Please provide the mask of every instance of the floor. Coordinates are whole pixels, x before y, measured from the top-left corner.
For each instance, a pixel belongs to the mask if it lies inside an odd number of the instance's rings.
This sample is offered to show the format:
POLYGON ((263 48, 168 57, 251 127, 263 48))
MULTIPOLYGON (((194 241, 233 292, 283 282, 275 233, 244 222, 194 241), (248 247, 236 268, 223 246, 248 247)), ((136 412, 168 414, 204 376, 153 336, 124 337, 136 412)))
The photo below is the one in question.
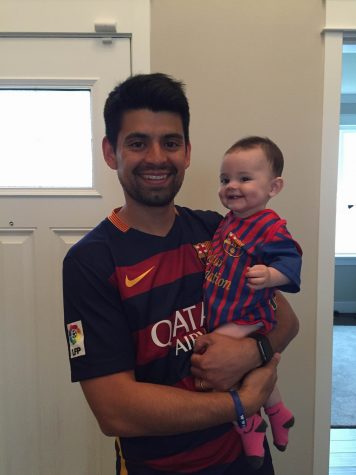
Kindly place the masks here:
POLYGON ((331 429, 330 434, 330 452, 329 471, 329 475, 356 475, 356 429, 331 429))
MULTIPOLYGON (((343 429, 339 429, 331 429, 330 434, 330 448, 329 471, 329 475, 356 475, 356 428, 347 428, 343 429)), ((336 314, 334 317, 334 325, 356 325, 356 315, 352 314, 336 314)))

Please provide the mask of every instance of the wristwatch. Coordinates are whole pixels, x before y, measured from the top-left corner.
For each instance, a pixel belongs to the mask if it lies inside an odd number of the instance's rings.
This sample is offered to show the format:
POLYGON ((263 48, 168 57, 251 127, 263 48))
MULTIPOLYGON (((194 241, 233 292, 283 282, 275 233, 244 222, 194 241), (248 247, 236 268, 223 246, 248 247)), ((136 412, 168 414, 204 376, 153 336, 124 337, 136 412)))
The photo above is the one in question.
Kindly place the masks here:
POLYGON ((261 357, 262 362, 262 366, 268 363, 272 358, 274 353, 270 343, 267 337, 264 335, 260 333, 253 333, 248 336, 248 337, 256 340, 258 349, 261 357))

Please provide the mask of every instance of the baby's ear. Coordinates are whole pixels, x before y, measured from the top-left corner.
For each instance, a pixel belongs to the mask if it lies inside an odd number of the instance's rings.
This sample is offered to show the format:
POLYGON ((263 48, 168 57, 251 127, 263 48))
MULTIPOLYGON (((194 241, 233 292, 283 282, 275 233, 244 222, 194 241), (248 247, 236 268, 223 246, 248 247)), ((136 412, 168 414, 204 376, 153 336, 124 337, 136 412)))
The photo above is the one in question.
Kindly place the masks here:
POLYGON ((281 177, 277 177, 272 180, 271 185, 270 197, 276 196, 283 188, 284 184, 283 178, 281 177))

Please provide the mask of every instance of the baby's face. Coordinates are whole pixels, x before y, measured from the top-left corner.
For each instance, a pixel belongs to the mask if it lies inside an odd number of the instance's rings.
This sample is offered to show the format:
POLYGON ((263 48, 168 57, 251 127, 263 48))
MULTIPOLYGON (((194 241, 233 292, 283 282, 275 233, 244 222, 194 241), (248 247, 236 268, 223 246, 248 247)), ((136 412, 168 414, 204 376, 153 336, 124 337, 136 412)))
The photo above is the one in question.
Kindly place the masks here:
POLYGON ((274 178, 271 167, 263 151, 259 146, 255 148, 246 150, 238 149, 224 156, 221 166, 219 196, 223 205, 240 217, 245 218, 265 208, 268 201, 274 194, 274 178))

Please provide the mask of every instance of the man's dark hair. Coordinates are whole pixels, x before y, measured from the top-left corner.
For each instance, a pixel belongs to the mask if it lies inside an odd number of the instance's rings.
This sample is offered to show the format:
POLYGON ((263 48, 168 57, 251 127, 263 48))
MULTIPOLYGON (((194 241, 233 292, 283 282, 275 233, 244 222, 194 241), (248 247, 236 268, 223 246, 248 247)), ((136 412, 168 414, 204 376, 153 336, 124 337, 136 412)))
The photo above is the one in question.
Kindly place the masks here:
POLYGON ((271 140, 269 138, 256 136, 250 136, 239 140, 235 143, 226 151, 225 155, 233 152, 239 150, 247 150, 259 147, 263 150, 269 163, 270 163, 274 176, 278 177, 282 175, 284 164, 284 160, 283 155, 279 147, 271 140))
POLYGON ((114 150, 116 150, 117 138, 121 128, 124 113, 131 110, 148 109, 154 112, 169 112, 177 114, 181 117, 185 142, 189 144, 189 123, 190 117, 188 100, 185 95, 183 83, 174 79, 167 75, 162 73, 154 73, 150 74, 141 74, 133 76, 129 78, 114 88, 110 93, 106 101, 104 109, 104 116, 106 132, 107 137, 114 150))

